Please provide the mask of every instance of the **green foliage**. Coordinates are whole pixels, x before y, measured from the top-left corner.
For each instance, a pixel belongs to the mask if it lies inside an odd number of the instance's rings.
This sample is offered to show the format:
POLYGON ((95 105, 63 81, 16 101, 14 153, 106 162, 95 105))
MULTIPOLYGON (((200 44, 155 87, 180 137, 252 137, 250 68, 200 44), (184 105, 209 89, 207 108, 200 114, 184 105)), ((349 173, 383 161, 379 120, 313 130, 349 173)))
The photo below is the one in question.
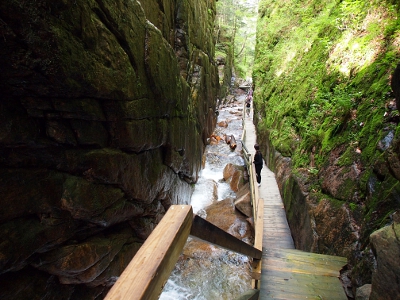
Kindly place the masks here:
POLYGON ((240 0, 219 0, 217 3, 217 20, 218 28, 221 30, 227 31, 232 38, 231 42, 234 48, 234 62, 236 75, 243 78, 251 77, 253 66, 254 57, 256 20, 257 16, 257 5, 251 6, 248 1, 240 0))
POLYGON ((384 125, 383 115, 385 111, 386 96, 390 90, 389 75, 400 58, 400 51, 398 45, 400 37, 400 24, 397 16, 398 6, 363 0, 323 1, 312 0, 307 2, 302 1, 278 2, 271 0, 265 0, 260 3, 260 16, 257 26, 256 56, 253 77, 256 87, 254 99, 262 117, 264 129, 271 131, 273 145, 284 155, 291 156, 295 167, 308 167, 310 153, 314 151, 318 169, 325 162, 329 152, 340 145, 348 145, 341 163, 350 163, 357 148, 362 150, 362 159, 368 163, 377 155, 376 145, 384 125))
POLYGON ((311 190, 316 199, 326 199, 341 206, 344 201, 337 201, 322 193, 318 173, 334 160, 343 176, 355 172, 359 179, 344 179, 337 191, 349 206, 353 213, 367 223, 362 239, 366 238, 374 230, 386 224, 389 215, 399 207, 400 183, 385 168, 387 161, 377 144, 392 130, 398 140, 400 136, 400 125, 389 120, 388 114, 394 118, 400 112, 388 110, 388 102, 394 100, 390 86, 391 74, 400 61, 400 4, 391 0, 311 0, 306 2, 298 0, 287 1, 262 0, 260 4, 253 77, 255 85, 254 98, 256 114, 262 116, 257 125, 258 134, 268 133, 271 142, 277 151, 292 159, 293 173, 308 171, 311 190), (384 174, 376 175, 376 166, 381 166, 384 174))
POLYGON ((352 211, 353 211, 357 208, 357 204, 353 203, 349 203, 349 206, 352 211))

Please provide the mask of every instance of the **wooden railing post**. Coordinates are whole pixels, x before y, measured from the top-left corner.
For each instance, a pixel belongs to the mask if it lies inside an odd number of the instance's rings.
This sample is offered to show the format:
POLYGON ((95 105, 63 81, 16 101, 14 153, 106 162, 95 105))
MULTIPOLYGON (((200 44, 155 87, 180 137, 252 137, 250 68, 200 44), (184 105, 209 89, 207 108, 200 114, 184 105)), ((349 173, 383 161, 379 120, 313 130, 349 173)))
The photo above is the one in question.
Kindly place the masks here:
POLYGON ((188 237, 191 228, 193 217, 192 207, 188 205, 175 205, 170 207, 166 214, 139 250, 105 298, 107 300, 131 300, 158 299, 163 287, 168 279, 180 255, 188 237))

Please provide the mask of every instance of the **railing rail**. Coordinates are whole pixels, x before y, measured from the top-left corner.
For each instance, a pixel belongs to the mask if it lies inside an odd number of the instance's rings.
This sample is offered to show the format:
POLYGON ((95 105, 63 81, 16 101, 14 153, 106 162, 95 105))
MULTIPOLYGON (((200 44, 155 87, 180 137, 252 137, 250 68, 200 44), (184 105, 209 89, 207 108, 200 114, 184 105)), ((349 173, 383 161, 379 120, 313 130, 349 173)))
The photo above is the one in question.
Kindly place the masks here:
POLYGON ((147 239, 118 279, 105 298, 107 300, 119 300, 158 299, 163 287, 168 279, 176 263, 189 235, 193 217, 192 207, 187 205, 177 205, 170 207, 166 214, 147 239))
POLYGON ((232 251, 240 253, 251 257, 257 260, 261 259, 262 253, 261 251, 233 236, 209 222, 194 214, 190 205, 172 205, 161 221, 144 243, 107 295, 105 300, 119 300, 158 299, 163 287, 168 279, 182 250, 189 235, 211 243, 232 251))
MULTIPOLYGON (((256 188, 256 175, 252 160, 253 160, 252 156, 250 152, 247 148, 244 143, 246 136, 246 130, 245 113, 243 110, 243 131, 241 140, 243 152, 243 156, 246 163, 249 177, 249 181, 251 200, 253 211, 254 222, 255 232, 255 238, 254 247, 262 251, 263 227, 263 220, 264 210, 263 199, 260 198, 258 188, 256 188)), ((253 262, 253 267, 252 274, 253 280, 252 285, 255 289, 259 288, 259 285, 261 277, 262 260, 255 259, 253 262)))
MULTIPOLYGON (((170 207, 166 214, 142 246, 106 296, 106 300, 150 300, 158 298, 176 263, 189 235, 206 241, 232 251, 253 257, 253 289, 236 299, 258 299, 259 291, 259 281, 261 277, 262 238, 263 230, 263 200, 259 198, 258 190, 255 186, 255 172, 252 162, 252 155, 242 142, 242 146, 249 176, 250 189, 255 228, 255 240, 254 247, 240 240, 207 221, 193 214, 192 207, 188 205, 175 205, 170 207)), ((243 128, 242 141, 244 141, 246 132, 243 119, 243 128)))

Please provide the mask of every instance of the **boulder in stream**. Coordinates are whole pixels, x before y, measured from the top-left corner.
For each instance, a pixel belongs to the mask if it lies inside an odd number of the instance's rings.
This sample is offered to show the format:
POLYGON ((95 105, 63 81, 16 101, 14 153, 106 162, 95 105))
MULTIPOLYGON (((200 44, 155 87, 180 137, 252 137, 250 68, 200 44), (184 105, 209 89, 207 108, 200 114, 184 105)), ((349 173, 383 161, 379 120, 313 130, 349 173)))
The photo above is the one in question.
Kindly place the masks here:
POLYGON ((230 163, 225 166, 223 173, 223 178, 225 181, 230 183, 230 187, 234 192, 238 192, 240 188, 244 185, 245 181, 245 167, 243 166, 234 165, 230 163))

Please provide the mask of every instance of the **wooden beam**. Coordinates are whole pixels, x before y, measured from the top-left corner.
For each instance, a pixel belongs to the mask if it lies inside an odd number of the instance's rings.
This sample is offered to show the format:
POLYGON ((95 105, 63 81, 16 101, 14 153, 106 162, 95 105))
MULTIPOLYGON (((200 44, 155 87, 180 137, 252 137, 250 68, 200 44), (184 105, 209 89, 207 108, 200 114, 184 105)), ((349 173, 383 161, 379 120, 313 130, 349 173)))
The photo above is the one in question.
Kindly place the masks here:
POLYGON ((191 228, 193 217, 192 207, 189 205, 175 205, 170 207, 166 214, 139 250, 107 295, 105 300, 123 300, 158 299, 163 287, 168 279, 185 244, 191 228))
POLYGON ((247 291, 239 297, 237 298, 234 299, 236 300, 258 300, 259 298, 260 290, 254 289, 252 289, 247 291))
POLYGON ((232 251, 246 255, 260 260, 263 252, 233 236, 213 224, 202 218, 196 215, 194 215, 192 227, 190 233, 192 236, 208 242, 226 249, 232 251))

